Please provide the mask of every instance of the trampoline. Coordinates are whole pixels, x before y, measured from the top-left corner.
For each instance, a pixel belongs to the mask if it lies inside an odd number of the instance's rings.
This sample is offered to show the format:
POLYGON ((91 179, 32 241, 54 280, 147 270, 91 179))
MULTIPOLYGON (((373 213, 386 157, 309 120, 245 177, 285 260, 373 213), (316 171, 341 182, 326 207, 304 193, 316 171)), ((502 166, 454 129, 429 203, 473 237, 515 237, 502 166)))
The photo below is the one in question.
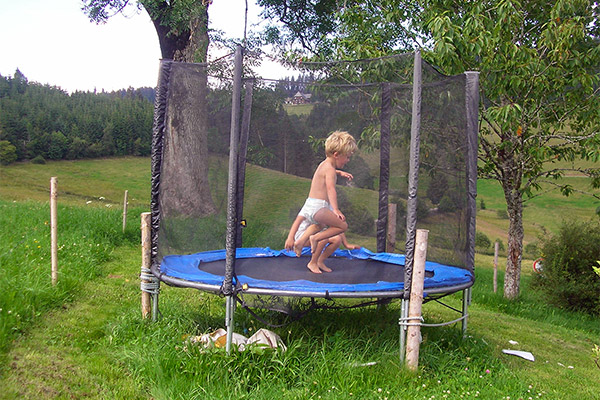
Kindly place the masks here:
POLYGON ((448 77, 421 60, 419 52, 351 62, 300 63, 293 79, 264 79, 243 66, 243 51, 238 47, 233 58, 219 58, 220 65, 180 63, 161 59, 155 106, 152 149, 152 178, 149 267, 141 276, 153 298, 153 318, 158 314, 159 283, 209 292, 226 296, 226 325, 230 334, 236 302, 242 294, 303 298, 402 299, 401 325, 405 323, 412 278, 417 228, 429 230, 423 301, 463 291, 463 331, 466 325, 470 288, 474 283, 474 257, 476 198, 478 106, 478 75, 475 71, 448 77), (323 141, 333 130, 345 130, 357 140, 359 148, 346 168, 354 177, 353 182, 337 182, 338 203, 348 222, 347 240, 362 247, 358 250, 337 250, 325 263, 334 271, 315 275, 308 270, 309 250, 305 248, 301 257, 282 249, 289 227, 308 194, 312 173, 324 156, 323 141))
MULTIPOLYGON (((356 250, 336 250, 327 263, 333 271, 329 273, 315 274, 309 271, 306 266, 310 257, 310 248, 305 248, 299 258, 293 252, 266 248, 239 248, 236 252, 236 275, 233 282, 240 292, 249 294, 322 298, 398 298, 404 295, 404 255, 389 253, 375 253, 363 248, 356 250)), ((186 255, 172 255, 164 257, 161 266, 161 278, 164 282, 177 286, 184 286, 217 293, 221 291, 226 269, 226 250, 219 250, 186 255)), ((442 293, 455 292, 471 286, 473 282, 473 275, 464 269, 427 261, 425 267, 425 296, 442 293)))

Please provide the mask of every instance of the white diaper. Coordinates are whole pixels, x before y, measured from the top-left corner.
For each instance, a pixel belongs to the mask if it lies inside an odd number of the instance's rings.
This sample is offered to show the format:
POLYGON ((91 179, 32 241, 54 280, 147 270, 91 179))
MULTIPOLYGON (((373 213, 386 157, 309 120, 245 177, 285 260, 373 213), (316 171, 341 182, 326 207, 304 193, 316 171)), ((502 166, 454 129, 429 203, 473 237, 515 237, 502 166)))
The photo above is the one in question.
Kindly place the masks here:
POLYGON ((295 235, 295 240, 298 240, 310 225, 314 224, 318 224, 318 222, 314 220, 314 216, 320 209, 327 208, 332 211, 334 210, 327 201, 321 199, 307 198, 304 205, 300 211, 298 215, 305 218, 300 225, 295 235))

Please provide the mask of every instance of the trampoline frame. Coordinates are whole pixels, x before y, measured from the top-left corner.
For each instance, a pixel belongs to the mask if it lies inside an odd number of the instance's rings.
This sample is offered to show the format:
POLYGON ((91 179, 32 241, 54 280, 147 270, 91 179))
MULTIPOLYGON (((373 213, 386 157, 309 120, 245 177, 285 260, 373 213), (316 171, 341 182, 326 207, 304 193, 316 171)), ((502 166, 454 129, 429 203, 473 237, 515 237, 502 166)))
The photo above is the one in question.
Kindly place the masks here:
MULTIPOLYGON (((378 282, 363 282, 355 284, 363 287, 373 285, 374 290, 352 290, 353 283, 327 282, 315 282, 314 290, 305 290, 314 286, 302 277, 286 280, 282 278, 274 280, 264 279, 238 270, 239 278, 234 276, 234 293, 288 297, 302 297, 331 299, 342 298, 404 298, 404 284, 401 290, 386 289, 378 290, 377 285, 390 287, 404 282, 402 276, 395 280, 391 280, 389 275, 385 276, 371 277, 378 282), (298 288, 294 289, 279 289, 273 286, 287 286, 298 288)), ((202 290, 218 294, 222 293, 222 284, 209 283, 199 278, 195 280, 186 279, 182 276, 192 274, 195 268, 213 263, 221 263, 225 258, 224 251, 210 251, 184 256, 168 256, 164 259, 173 258, 165 268, 167 273, 160 271, 159 279, 172 286, 202 290)), ((433 274, 429 279, 426 274, 424 289, 426 293, 425 297, 436 294, 454 293, 467 288, 473 284, 473 276, 465 278, 458 272, 464 269, 426 261, 426 271, 433 274), (450 277, 459 283, 441 286, 435 284, 450 277), (444 278, 437 277, 436 272, 446 274, 444 278), (436 279, 433 283, 430 279, 436 279)), ((339 264, 357 262, 370 262, 383 263, 399 267, 398 273, 402 275, 405 266, 404 257, 391 253, 373 253, 365 249, 351 251, 345 250, 336 250, 332 256, 332 260, 338 260, 338 268, 344 268, 339 264)), ((298 262, 302 271, 309 257, 296 257, 291 251, 277 251, 266 248, 243 248, 236 251, 236 260, 254 259, 258 264, 261 260, 274 261, 281 260, 281 267, 290 266, 289 262, 298 262)), ((223 280, 222 275, 203 270, 204 276, 213 280, 223 280)), ((304 248, 303 256, 310 255, 309 248, 304 248)), ((371 268, 368 264, 365 268, 371 268)))

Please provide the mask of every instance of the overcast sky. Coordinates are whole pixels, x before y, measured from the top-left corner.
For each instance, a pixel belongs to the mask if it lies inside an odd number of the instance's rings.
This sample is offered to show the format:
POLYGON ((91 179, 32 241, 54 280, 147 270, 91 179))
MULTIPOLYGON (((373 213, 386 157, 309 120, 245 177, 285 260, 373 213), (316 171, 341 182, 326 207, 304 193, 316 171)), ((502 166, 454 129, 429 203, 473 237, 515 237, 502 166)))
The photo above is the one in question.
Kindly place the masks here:
MULTIPOLYGON (((31 81, 58 86, 69 92, 77 90, 104 90, 109 91, 130 87, 152 87, 156 85, 160 53, 157 35, 146 11, 135 14, 133 7, 127 16, 116 15, 105 24, 97 25, 89 21, 81 9, 82 0, 0 0, 0 76, 13 76, 17 68, 31 81)), ((245 6, 245 0, 214 0, 209 9, 210 28, 224 30, 229 38, 243 38, 245 6)), ((249 23, 257 23, 260 9, 253 0, 249 0, 249 23)))

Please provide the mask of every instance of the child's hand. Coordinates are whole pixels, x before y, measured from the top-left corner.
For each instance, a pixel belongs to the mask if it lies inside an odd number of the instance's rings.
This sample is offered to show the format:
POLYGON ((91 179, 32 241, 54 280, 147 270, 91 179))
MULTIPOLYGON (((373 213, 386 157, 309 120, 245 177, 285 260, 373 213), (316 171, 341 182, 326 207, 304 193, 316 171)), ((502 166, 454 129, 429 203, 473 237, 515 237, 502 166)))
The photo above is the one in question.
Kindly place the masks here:
POLYGON ((285 244, 285 249, 290 251, 293 250, 294 242, 293 238, 287 238, 285 244))
POLYGON ((353 179, 353 175, 345 171, 340 170, 336 170, 337 173, 342 177, 346 179, 351 180, 353 179))
POLYGON ((345 221, 346 218, 345 217, 342 212, 338 209, 334 210, 333 209, 333 213, 339 218, 343 221, 345 221))

